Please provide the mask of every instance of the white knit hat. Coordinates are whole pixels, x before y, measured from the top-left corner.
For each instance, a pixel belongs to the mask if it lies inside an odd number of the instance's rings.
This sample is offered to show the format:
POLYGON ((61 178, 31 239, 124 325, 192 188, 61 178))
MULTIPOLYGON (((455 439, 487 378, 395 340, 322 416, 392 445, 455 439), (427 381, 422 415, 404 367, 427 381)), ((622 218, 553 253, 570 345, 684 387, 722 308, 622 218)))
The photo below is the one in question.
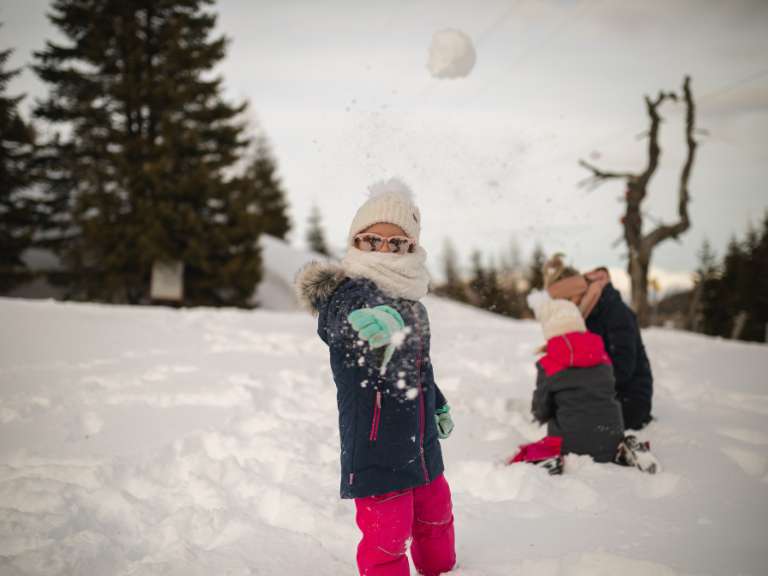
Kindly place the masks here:
POLYGON ((546 340, 572 332, 586 332, 586 326, 578 306, 569 300, 561 299, 552 299, 544 292, 535 291, 528 296, 528 304, 533 309, 537 319, 540 323, 546 340))
POLYGON ((350 226, 348 242, 351 246, 354 241, 354 236, 376 223, 388 223, 393 224, 401 228, 407 236, 418 242, 420 234, 420 212, 414 201, 411 189, 399 179, 393 178, 388 180, 378 182, 369 187, 370 197, 358 210, 350 226))

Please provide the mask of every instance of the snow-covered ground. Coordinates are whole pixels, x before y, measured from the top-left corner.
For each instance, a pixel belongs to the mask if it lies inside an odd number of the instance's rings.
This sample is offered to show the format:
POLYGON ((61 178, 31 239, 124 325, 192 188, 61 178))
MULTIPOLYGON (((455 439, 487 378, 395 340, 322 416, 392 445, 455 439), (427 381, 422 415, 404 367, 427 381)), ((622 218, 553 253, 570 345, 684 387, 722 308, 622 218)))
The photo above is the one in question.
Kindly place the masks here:
MULTIPOLYGON (((351 502, 338 499, 338 446, 335 392, 324 349, 309 314, 284 312, 114 307, 0 299, 0 574, 156 575, 353 575, 357 536, 351 502)), ((499 463, 519 444, 540 437, 544 431, 531 423, 528 410, 534 375, 533 350, 542 342, 535 323, 511 321, 436 299, 429 299, 436 375, 453 408, 457 430, 444 445, 448 478, 454 493, 459 565, 456 576, 529 575, 766 574, 768 562, 768 347, 719 341, 677 332, 654 330, 645 335, 657 380, 654 423, 640 436, 650 440, 664 470, 655 476, 571 457, 561 478, 524 464, 507 468, 499 463)))

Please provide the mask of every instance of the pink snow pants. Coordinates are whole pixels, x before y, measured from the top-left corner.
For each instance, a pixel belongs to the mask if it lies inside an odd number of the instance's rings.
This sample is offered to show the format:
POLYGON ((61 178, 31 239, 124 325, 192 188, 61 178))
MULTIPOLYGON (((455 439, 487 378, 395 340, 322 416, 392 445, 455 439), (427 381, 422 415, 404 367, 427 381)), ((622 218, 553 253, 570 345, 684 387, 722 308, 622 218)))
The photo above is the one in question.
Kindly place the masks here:
POLYGON ((406 549, 411 541, 411 555, 416 569, 425 576, 437 576, 452 569, 456 560, 453 516, 450 489, 443 475, 429 483, 419 487, 355 500, 357 512, 356 521, 363 535, 357 549, 357 561, 360 574, 366 576, 409 576, 410 572, 406 549))

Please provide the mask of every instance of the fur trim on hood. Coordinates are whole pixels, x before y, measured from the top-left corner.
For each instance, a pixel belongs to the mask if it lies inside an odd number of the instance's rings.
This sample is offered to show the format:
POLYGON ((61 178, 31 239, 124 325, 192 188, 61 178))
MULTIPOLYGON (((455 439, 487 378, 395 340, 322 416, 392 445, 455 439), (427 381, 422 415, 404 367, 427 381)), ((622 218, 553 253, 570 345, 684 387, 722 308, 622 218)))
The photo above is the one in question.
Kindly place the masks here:
POLYGON ((326 262, 313 261, 301 268, 297 274, 294 283, 296 294, 301 306, 313 313, 317 313, 319 302, 329 298, 346 277, 344 270, 339 265, 326 262))

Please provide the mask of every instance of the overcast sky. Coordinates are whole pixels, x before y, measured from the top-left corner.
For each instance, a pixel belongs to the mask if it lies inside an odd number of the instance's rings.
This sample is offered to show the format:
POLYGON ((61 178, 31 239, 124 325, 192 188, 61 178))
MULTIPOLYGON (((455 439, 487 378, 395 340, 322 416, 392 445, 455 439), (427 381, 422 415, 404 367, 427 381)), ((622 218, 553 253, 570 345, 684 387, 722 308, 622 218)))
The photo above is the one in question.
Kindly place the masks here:
MULTIPOLYGON (((312 202, 320 207, 331 244, 343 246, 349 223, 371 182, 397 174, 413 187, 423 214, 423 242, 435 266, 447 235, 466 256, 473 247, 500 255, 515 237, 526 255, 537 240, 549 251, 563 250, 577 267, 624 266, 620 224, 622 184, 616 181, 590 192, 576 186, 587 174, 576 162, 584 157, 607 169, 640 170, 646 162, 645 141, 637 138, 647 127, 643 95, 680 88, 684 74, 691 74, 699 127, 705 129, 690 184, 692 229, 677 242, 667 241, 654 254, 653 265, 668 272, 688 274, 705 236, 721 254, 731 234, 743 235, 748 223, 760 224, 768 204, 768 1, 489 0, 307 1, 222 0, 218 3, 219 29, 231 39, 228 57, 221 67, 228 98, 251 101, 250 115, 271 141, 291 207, 293 244, 303 245, 306 220, 312 202), (467 79, 441 81, 430 77, 426 65, 432 33, 443 28, 458 28, 474 39, 477 64, 467 79)), ((653 181, 646 209, 652 219, 671 222, 675 217, 679 173, 685 153, 680 104, 663 106, 661 167, 653 181)), ((0 47, 16 48, 11 65, 21 66, 56 33, 44 16, 49 2, 38 0, 6 0, 0 9, 0 47)), ((27 93, 26 108, 46 89, 27 71, 11 85, 12 93, 27 93)))

